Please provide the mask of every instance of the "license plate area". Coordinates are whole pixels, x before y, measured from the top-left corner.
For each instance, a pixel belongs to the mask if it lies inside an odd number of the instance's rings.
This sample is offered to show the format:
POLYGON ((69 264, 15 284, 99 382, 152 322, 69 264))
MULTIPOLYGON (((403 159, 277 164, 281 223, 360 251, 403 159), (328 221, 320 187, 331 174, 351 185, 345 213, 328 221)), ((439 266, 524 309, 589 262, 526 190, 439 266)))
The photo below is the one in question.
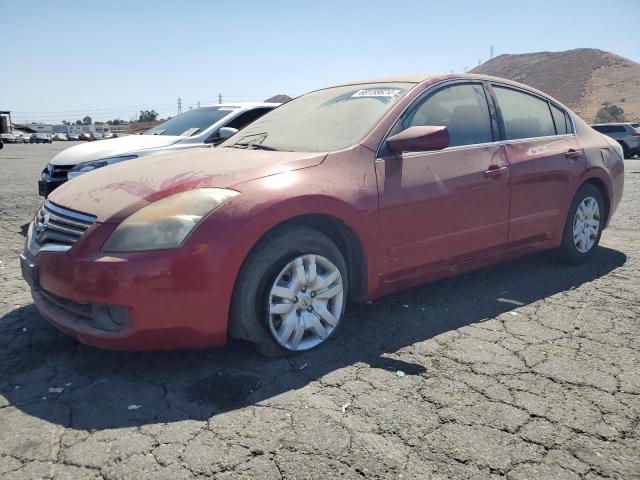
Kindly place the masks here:
POLYGON ((40 196, 45 196, 47 195, 46 188, 46 182, 42 180, 41 180, 39 181, 38 182, 38 192, 40 196))

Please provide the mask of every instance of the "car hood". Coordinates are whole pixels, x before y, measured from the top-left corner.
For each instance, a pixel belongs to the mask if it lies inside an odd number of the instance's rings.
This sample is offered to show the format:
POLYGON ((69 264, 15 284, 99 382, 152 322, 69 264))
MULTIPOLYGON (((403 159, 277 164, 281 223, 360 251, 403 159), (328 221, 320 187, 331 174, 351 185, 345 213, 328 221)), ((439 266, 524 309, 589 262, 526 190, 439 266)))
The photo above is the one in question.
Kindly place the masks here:
POLYGON ((209 187, 226 188, 247 181, 279 173, 318 165, 325 159, 326 153, 264 151, 229 148, 211 148, 207 147, 187 150, 177 153, 172 153, 116 164, 89 172, 69 181, 51 193, 48 199, 57 205, 96 216, 98 222, 117 223, 148 204, 175 193, 198 188, 209 187))
POLYGON ((163 147, 171 145, 185 138, 180 136, 150 135, 130 135, 128 136, 85 143, 73 146, 64 150, 56 155, 50 163, 61 166, 76 165, 79 163, 127 154, 136 151, 163 147))

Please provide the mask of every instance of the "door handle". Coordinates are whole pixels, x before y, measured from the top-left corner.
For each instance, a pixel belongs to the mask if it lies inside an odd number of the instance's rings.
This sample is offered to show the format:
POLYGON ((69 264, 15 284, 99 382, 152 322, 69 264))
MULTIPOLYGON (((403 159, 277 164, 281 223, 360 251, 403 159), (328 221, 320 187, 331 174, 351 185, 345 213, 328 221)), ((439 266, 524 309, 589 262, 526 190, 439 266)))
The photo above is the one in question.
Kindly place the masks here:
POLYGON ((487 177, 498 177, 508 172, 508 167, 504 166, 500 167, 496 165, 490 165, 488 170, 484 172, 484 176, 487 177))
POLYGON ((569 149, 565 154, 565 157, 571 159, 575 159, 581 156, 582 156, 582 150, 569 149))

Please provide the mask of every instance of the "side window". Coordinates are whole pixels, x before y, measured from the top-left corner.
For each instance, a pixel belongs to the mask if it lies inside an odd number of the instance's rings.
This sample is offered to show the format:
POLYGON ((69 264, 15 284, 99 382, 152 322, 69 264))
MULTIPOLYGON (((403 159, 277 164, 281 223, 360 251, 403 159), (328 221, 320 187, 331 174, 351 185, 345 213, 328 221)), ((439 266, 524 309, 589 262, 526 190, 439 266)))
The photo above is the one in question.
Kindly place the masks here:
POLYGON ((483 88, 480 84, 462 84, 442 88, 408 111, 403 115, 390 134, 394 134, 413 126, 444 126, 448 128, 451 141, 449 146, 458 146, 493 142, 493 136, 487 100, 483 88))
POLYGON ((555 128, 548 102, 531 95, 507 88, 497 86, 493 86, 501 113, 505 128, 506 138, 510 140, 555 135, 555 128))
POLYGON ((554 105, 551 105, 551 110, 553 118, 555 125, 557 135, 564 135, 570 133, 570 129, 567 125, 567 120, 564 111, 554 105))
POLYGON ((272 109, 270 108, 255 108, 239 115, 233 119, 227 124, 224 126, 238 129, 238 130, 251 123, 272 109))

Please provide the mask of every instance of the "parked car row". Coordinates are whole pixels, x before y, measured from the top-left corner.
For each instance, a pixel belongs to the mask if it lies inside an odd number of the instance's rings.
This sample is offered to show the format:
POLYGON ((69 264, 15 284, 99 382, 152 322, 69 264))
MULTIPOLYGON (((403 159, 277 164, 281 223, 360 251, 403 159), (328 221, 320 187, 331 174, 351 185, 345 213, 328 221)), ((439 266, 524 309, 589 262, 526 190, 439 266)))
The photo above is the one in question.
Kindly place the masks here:
POLYGON ((17 132, 12 132, 4 133, 0 134, 0 139, 5 143, 30 143, 32 133, 26 133, 15 131, 17 132))
POLYGON ((228 105, 196 110, 170 120, 142 135, 76 146, 58 154, 43 174, 44 194, 50 193, 29 228, 21 265, 38 310, 49 322, 85 343, 104 348, 144 350, 219 346, 230 336, 250 341, 266 356, 287 355, 320 346, 339 331, 348 302, 365 302, 398 290, 539 251, 552 250, 560 260, 573 264, 593 258, 602 233, 616 210, 623 192, 623 147, 595 130, 562 104, 539 91, 511 81, 474 74, 400 76, 350 82, 308 93, 279 107, 228 105), (56 172, 68 172, 69 182, 51 193, 56 172))
POLYGON ((53 141, 76 141, 81 140, 90 141, 102 139, 118 138, 118 135, 111 132, 108 132, 104 134, 97 135, 93 133, 72 134, 58 133, 25 133, 15 131, 17 132, 0 133, 0 138, 5 143, 50 143, 53 141))

